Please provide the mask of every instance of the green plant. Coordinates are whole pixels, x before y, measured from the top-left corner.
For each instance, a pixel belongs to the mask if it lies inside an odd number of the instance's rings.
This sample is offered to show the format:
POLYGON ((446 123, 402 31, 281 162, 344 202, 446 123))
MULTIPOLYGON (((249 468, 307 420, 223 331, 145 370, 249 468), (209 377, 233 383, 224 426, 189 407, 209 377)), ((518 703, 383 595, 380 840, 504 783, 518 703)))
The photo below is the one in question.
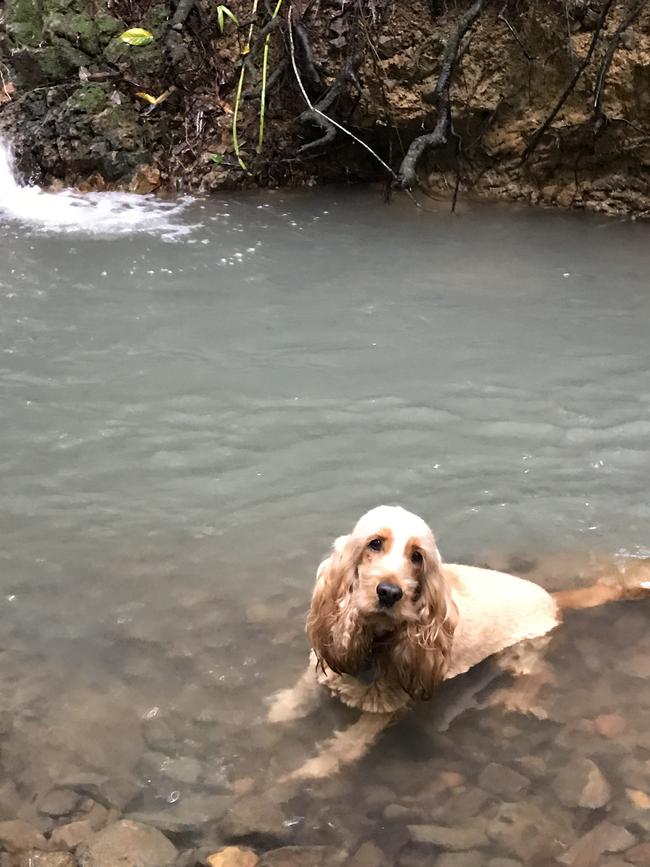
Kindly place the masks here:
POLYGON ((225 5, 221 4, 217 6, 217 19, 219 30, 223 35, 224 32, 227 17, 238 26, 238 20, 234 13, 225 5))
MULTIPOLYGON (((264 137, 264 131, 266 104, 266 93, 268 66, 268 59, 270 40, 270 31, 266 36, 264 45, 262 70, 261 93, 258 142, 257 151, 259 154, 262 149, 264 137)), ((274 20, 279 15, 283 0, 278 0, 272 14, 271 19, 274 20)))

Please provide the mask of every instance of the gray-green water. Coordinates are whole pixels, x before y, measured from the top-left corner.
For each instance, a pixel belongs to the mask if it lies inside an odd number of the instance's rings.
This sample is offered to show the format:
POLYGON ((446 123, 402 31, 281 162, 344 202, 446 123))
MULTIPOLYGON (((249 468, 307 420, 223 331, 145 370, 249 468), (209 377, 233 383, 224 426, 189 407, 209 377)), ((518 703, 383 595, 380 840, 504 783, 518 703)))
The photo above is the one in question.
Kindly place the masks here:
MULTIPOLYGON (((457 215, 416 212, 408 202, 385 206, 373 192, 324 191, 194 202, 171 220, 192 230, 168 240, 165 220, 147 233, 44 228, 0 214, 0 530, 0 699, 13 728, 3 746, 3 777, 16 785, 17 812, 32 817, 31 799, 62 779, 98 773, 127 788, 122 809, 154 816, 207 817, 200 835, 215 842, 231 786, 264 796, 275 779, 313 751, 315 742, 354 717, 325 698, 319 715, 289 728, 266 726, 262 697, 291 681, 305 660, 303 621, 316 566, 334 536, 347 530, 362 511, 381 502, 398 502, 423 515, 435 529, 444 557, 501 566, 517 560, 548 586, 576 583, 576 562, 587 576, 591 554, 649 555, 650 307, 647 227, 537 211, 477 206, 457 215)), ((640 840, 650 833, 650 811, 636 806, 627 789, 650 794, 650 742, 648 738, 650 609, 642 602, 574 616, 548 653, 557 678, 543 693, 547 721, 471 708, 472 677, 396 726, 363 764, 325 785, 299 787, 280 807, 286 819, 282 838, 297 844, 329 843, 353 853, 364 840, 376 841, 391 864, 431 864, 440 850, 408 845, 408 823, 506 824, 503 803, 516 803, 547 840, 573 841, 604 816, 640 840), (606 805, 597 811, 561 803, 558 775, 568 761, 594 760, 611 783, 606 805), (625 733, 610 739, 598 733, 598 716, 617 713, 625 718, 625 733), (524 777, 520 788, 480 776, 492 762, 524 777), (439 732, 445 699, 460 709, 446 732, 439 732), (452 770, 464 775, 464 785, 446 789, 439 774, 452 770)), ((497 832, 472 845, 469 867, 501 855, 539 864, 497 832)))

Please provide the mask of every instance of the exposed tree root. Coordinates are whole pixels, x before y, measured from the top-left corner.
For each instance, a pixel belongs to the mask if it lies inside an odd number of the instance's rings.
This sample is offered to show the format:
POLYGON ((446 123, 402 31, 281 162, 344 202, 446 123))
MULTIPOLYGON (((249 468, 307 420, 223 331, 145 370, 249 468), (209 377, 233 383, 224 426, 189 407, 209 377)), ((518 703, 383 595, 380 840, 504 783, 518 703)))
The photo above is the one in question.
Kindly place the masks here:
POLYGON ((432 99, 437 115, 435 126, 431 132, 417 137, 412 142, 400 166, 397 184, 400 188, 412 187, 417 183, 416 168, 419 160, 426 149, 440 147, 446 144, 451 126, 450 88, 452 75, 457 61, 462 39, 492 0, 476 0, 461 19, 455 32, 450 36, 443 54, 442 64, 432 99))
POLYGON ((578 81, 591 61, 594 52, 614 0, 606 0, 602 8, 587 52, 575 71, 573 77, 542 125, 535 131, 528 142, 522 155, 521 162, 525 162, 536 149, 543 135, 548 131, 556 117, 573 91, 578 81))
POLYGON ((597 77, 593 103, 592 121, 594 125, 594 130, 597 134, 607 121, 602 105, 605 82, 613 59, 623 34, 639 15, 645 4, 646 0, 638 0, 632 4, 631 9, 618 26, 610 40, 608 48, 601 62, 597 77))

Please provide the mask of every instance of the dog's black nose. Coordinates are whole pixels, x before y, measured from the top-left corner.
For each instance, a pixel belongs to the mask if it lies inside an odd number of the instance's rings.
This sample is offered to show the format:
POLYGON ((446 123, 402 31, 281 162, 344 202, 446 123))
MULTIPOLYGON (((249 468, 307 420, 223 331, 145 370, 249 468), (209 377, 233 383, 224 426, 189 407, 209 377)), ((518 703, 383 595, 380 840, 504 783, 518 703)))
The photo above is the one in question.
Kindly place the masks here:
POLYGON ((382 582, 377 585, 376 590, 380 605, 384 607, 392 607, 402 597, 403 593, 400 587, 389 582, 382 582))

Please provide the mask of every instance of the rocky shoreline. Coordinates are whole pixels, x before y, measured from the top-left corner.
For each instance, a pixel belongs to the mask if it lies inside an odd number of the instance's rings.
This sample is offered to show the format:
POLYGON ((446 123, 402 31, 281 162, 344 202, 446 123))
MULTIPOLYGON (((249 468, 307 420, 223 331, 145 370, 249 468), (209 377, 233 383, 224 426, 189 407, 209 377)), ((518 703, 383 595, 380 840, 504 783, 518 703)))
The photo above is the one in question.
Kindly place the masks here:
MULTIPOLYGON (((104 0, 91 8, 85 0, 6 0, 4 17, 0 19, 0 134, 13 140, 24 176, 48 185, 63 183, 85 190, 120 189, 177 192, 378 181, 393 183, 410 142, 434 126, 437 83, 444 52, 465 6, 441 8, 416 0, 398 4, 323 4, 305 9, 295 36, 303 41, 298 58, 310 97, 390 164, 394 178, 361 146, 306 108, 291 68, 285 8, 275 19, 262 9, 255 19, 242 1, 227 6, 239 23, 219 21, 216 8, 203 0, 175 4, 172 0, 104 0), (263 146, 256 147, 260 117, 259 84, 266 35, 268 39, 268 89, 263 146), (120 42, 119 34, 131 26, 148 29, 155 40, 137 48, 120 42), (255 26, 242 98, 236 99, 248 24, 255 26), (234 138, 233 114, 238 113, 238 138, 234 138), (238 164, 237 149, 247 170, 238 164)), ((443 145, 425 150, 418 164, 419 185, 426 194, 443 198, 463 196, 524 202, 634 216, 650 213, 650 113, 650 9, 601 0, 572 0, 564 6, 547 2, 492 7, 488 1, 468 35, 451 90, 452 123, 443 145), (560 94, 577 74, 576 85, 554 116, 560 94), (551 115, 553 119, 529 156, 530 144, 551 115)))

